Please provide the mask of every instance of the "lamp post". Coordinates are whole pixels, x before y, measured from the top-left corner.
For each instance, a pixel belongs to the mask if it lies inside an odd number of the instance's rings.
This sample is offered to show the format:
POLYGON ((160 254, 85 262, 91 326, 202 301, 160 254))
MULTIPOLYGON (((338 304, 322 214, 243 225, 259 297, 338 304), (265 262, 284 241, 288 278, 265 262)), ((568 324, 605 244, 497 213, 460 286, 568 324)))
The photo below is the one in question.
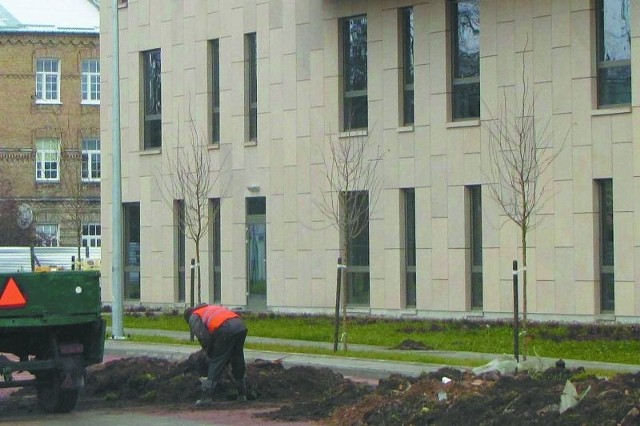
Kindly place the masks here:
POLYGON ((124 339, 123 326, 123 236, 121 171, 120 110, 119 69, 119 34, 118 11, 118 0, 112 0, 112 43, 112 102, 112 269, 111 273, 112 283, 112 335, 114 339, 124 339))

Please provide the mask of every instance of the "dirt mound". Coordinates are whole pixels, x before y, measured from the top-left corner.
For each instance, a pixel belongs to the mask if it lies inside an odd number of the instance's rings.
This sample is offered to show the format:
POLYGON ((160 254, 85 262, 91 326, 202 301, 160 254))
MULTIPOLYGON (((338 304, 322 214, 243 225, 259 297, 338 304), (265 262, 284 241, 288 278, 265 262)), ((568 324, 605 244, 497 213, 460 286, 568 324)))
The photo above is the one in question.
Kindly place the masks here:
MULTIPOLYGON (((282 363, 258 360, 247 365, 248 397, 252 401, 271 402, 277 409, 259 415, 273 419, 291 421, 318 420, 335 425, 442 425, 459 424, 492 425, 640 425, 640 374, 628 374, 606 379, 588 376, 580 369, 553 368, 543 372, 505 376, 493 372, 479 375, 448 368, 416 378, 394 375, 382 380, 375 386, 352 381, 326 368, 302 367, 284 368, 282 363), (590 388, 578 405, 563 414, 559 413, 560 398, 568 379, 575 385, 579 394, 590 388)), ((184 362, 176 363, 161 359, 140 357, 116 360, 90 369, 87 377, 85 395, 116 404, 186 404, 190 407, 199 394, 199 377, 206 375, 207 359, 204 352, 197 352, 184 362)), ((236 399, 236 387, 228 371, 220 382, 216 396, 218 400, 236 399)))

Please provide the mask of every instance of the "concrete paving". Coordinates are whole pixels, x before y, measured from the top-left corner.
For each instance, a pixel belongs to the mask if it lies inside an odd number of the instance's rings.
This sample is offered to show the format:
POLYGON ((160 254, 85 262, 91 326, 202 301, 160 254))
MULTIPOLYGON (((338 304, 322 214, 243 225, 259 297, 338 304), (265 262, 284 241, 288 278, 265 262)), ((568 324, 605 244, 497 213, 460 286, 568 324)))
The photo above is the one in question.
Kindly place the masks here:
MULTIPOLYGON (((344 375, 369 379, 385 378, 392 374, 399 374, 416 377, 423 373, 437 370, 448 365, 368 359, 340 355, 340 348, 336 356, 308 354, 292 352, 280 352, 245 349, 245 357, 248 362, 258 359, 273 361, 279 360, 286 369, 295 366, 309 366, 326 367, 344 375)), ((189 355, 198 350, 198 346, 145 343, 134 342, 126 339, 120 340, 111 339, 106 342, 105 353, 114 356, 150 356, 176 360, 186 359, 189 355)), ((640 364, 634 365, 565 359, 565 365, 569 368, 581 367, 606 371, 635 373, 640 372, 640 364)), ((487 363, 503 357, 512 357, 508 354, 493 354, 470 352, 430 351, 429 355, 446 358, 483 361, 487 363)), ((247 343, 263 343, 302 347, 311 346, 333 350, 333 343, 278 339, 247 336, 247 343)), ((140 329, 125 329, 125 335, 167 336, 178 339, 189 339, 189 332, 140 329)), ((349 344, 349 352, 394 352, 406 354, 412 351, 396 350, 382 347, 349 344)), ((557 359, 553 358, 534 358, 546 367, 553 366, 557 359)), ((472 367, 456 366, 454 368, 463 370, 472 367)))

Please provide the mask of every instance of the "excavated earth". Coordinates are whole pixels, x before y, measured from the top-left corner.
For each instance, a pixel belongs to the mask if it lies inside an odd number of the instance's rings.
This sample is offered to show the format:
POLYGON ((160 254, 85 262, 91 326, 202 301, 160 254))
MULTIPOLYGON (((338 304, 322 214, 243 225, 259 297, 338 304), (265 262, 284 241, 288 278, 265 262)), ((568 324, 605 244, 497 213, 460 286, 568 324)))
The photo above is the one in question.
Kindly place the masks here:
MULTIPOLYGON (((348 379, 325 368, 302 367, 284 368, 280 362, 257 361, 247 364, 248 402, 223 403, 232 409, 246 409, 259 406, 274 407, 259 415, 271 420, 292 421, 312 421, 329 425, 570 425, 640 425, 640 373, 620 375, 607 379, 586 375, 581 369, 573 370, 559 368, 528 374, 504 375, 494 372, 479 375, 448 368, 416 378, 394 375, 373 385, 348 379), (560 397, 569 378, 580 395, 589 389, 578 405, 560 415, 559 410, 560 397)), ((160 406, 174 410, 193 410, 193 401, 199 397, 199 377, 206 374, 207 358, 202 350, 181 363, 157 358, 139 357, 118 359, 89 369, 81 404, 102 407, 160 406)), ((237 388, 226 371, 215 396, 216 403, 235 400, 237 388)))

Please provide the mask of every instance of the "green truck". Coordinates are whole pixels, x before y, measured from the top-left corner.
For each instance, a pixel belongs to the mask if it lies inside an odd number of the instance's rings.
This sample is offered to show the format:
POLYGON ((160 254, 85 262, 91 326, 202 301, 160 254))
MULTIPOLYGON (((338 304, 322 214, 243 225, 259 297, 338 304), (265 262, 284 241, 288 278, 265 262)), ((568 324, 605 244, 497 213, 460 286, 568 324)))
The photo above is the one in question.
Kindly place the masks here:
POLYGON ((0 382, 0 388, 35 386, 39 405, 47 412, 57 413, 68 412, 74 408, 83 385, 87 366, 102 362, 104 353, 105 322, 101 315, 101 295, 98 271, 60 271, 56 272, 44 272, 0 274, 0 354, 0 367, 4 380, 0 382), (19 372, 28 372, 25 378, 19 379, 13 376, 19 372))

